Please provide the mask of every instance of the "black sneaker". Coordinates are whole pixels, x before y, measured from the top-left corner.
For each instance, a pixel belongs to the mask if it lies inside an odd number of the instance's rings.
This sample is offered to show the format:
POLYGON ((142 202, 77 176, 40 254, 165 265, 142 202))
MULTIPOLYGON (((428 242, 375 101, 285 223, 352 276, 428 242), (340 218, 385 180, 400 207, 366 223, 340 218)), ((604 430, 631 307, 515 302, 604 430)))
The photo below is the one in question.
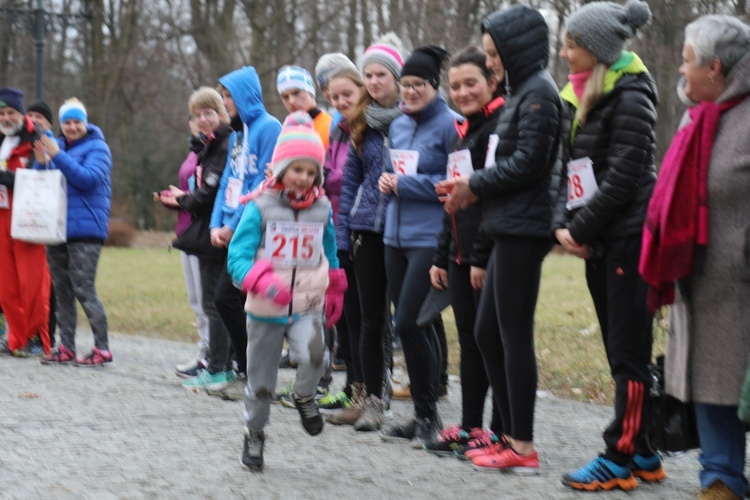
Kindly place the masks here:
POLYGON ((416 422, 416 426, 413 438, 410 444, 411 447, 417 449, 422 449, 425 443, 432 442, 438 439, 440 428, 437 417, 431 418, 425 418, 417 417, 416 422))
POLYGON ((468 444, 470 437, 469 433, 465 431, 457 425, 453 425, 442 430, 436 440, 424 443, 424 449, 433 454, 440 456, 447 456, 454 457, 457 449, 468 444))
POLYGON ((379 435, 383 441, 390 442, 398 442, 404 440, 410 441, 414 438, 417 425, 417 421, 413 419, 405 423, 392 425, 382 430, 379 435))
POLYGON ((301 417, 302 425, 306 432, 313 436, 320 434, 323 430, 324 422, 322 417, 319 412, 317 404, 315 400, 315 394, 302 398, 292 392, 292 399, 301 417))
POLYGON ((245 432, 243 450, 241 458, 241 464, 250 470, 256 472, 262 471, 263 465, 263 452, 265 437, 264 431, 250 431, 246 429, 245 432))

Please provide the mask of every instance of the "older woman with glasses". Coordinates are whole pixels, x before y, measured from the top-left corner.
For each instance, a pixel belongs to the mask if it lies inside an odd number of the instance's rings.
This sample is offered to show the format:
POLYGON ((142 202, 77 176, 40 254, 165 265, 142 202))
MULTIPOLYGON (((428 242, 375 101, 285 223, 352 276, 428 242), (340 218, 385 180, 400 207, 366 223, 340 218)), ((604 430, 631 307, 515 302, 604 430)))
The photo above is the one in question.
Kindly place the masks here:
POLYGON ((679 399, 694 402, 701 449, 700 498, 740 499, 749 487, 744 473, 747 425, 737 416, 737 408, 750 353, 750 207, 747 201, 750 185, 750 99, 746 98, 750 92, 750 27, 732 16, 710 15, 698 19, 686 27, 680 74, 684 80, 684 96, 694 103, 665 156, 646 218, 640 268, 643 278, 651 285, 650 304, 654 307, 673 302, 666 358, 666 391, 679 399))

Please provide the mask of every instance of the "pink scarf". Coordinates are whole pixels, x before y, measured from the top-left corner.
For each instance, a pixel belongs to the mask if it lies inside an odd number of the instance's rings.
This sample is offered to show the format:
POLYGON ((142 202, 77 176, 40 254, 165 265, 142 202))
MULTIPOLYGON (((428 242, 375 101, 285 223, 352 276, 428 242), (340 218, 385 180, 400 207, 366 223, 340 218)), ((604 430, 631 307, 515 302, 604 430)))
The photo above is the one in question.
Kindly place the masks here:
POLYGON ((708 245, 709 229, 707 190, 708 169, 716 132, 722 114, 743 100, 744 96, 724 103, 704 102, 689 110, 691 122, 676 134, 664 158, 648 208, 643 234, 639 271, 650 287, 647 300, 649 308, 653 311, 674 301, 674 283, 693 274, 696 246, 704 247, 708 245))
POLYGON ((589 71, 581 72, 573 74, 569 74, 568 78, 571 83, 574 92, 580 101, 583 95, 587 81, 591 76, 594 71, 590 70, 589 71))

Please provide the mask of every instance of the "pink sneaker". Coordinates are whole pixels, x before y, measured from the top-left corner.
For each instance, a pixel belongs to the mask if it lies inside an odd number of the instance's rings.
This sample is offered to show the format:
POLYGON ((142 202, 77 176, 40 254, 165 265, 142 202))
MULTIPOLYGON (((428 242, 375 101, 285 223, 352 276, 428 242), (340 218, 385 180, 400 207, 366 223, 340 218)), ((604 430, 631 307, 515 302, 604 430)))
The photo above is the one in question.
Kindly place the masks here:
POLYGON ((507 447, 508 443, 504 435, 500 435, 499 437, 492 432, 485 431, 481 429, 472 429, 471 434, 472 438, 466 446, 455 452, 459 459, 470 460, 476 457, 490 453, 498 453, 507 447))
POLYGON ((51 351, 49 355, 44 356, 39 360, 43 364, 76 364, 76 357, 75 353, 64 346, 61 343, 58 347, 51 351))
POLYGON ((512 472, 520 474, 539 474, 539 466, 538 453, 535 451, 528 455, 520 455, 509 447, 497 453, 483 455, 472 459, 472 464, 477 468, 483 470, 498 470, 512 472))
POLYGON ((91 353, 90 353, 83 358, 77 360, 77 366, 82 367, 102 366, 111 364, 113 360, 112 355, 110 351, 102 351, 95 347, 94 348, 91 353))

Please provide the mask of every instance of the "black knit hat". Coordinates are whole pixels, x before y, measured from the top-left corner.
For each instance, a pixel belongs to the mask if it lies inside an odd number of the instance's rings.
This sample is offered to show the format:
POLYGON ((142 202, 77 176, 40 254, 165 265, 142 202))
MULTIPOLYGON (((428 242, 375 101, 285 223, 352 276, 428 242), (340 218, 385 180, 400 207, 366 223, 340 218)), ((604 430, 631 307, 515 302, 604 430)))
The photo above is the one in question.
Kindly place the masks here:
POLYGON ((52 110, 48 103, 43 100, 38 100, 27 106, 27 112, 36 112, 40 114, 45 117, 50 124, 52 124, 53 120, 52 110))
POLYGON ((404 64, 401 73, 402 77, 411 75, 423 78, 431 84, 436 90, 439 87, 441 70, 443 62, 448 59, 449 53, 442 48, 434 45, 416 48, 404 64))

